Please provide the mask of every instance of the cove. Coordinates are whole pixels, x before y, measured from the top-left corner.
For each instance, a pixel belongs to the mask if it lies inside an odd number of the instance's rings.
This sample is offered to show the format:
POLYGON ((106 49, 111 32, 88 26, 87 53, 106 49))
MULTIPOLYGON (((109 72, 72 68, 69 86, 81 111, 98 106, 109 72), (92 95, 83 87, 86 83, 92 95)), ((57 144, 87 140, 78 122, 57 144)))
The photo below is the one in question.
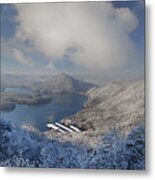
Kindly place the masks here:
POLYGON ((1 112, 1 118, 5 120, 9 120, 16 124, 20 126, 25 125, 30 125, 42 131, 46 131, 47 130, 46 125, 48 122, 56 122, 60 121, 64 117, 72 115, 76 113, 82 109, 84 104, 87 100, 87 97, 83 95, 71 93, 61 93, 57 94, 53 94, 52 97, 52 102, 46 104, 42 104, 30 106, 26 105, 18 105, 17 103, 15 110, 10 112, 1 112))

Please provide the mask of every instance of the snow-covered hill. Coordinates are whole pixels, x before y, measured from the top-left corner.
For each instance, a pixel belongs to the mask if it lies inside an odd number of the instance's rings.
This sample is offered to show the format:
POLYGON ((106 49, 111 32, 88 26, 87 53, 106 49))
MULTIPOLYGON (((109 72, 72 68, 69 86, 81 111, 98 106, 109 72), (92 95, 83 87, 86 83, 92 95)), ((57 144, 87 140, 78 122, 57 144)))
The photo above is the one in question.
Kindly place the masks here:
POLYGON ((62 143, 56 140, 52 139, 50 140, 36 132, 30 132, 26 130, 16 127, 6 121, 0 120, 0 166, 5 167, 27 167, 66 168, 74 168, 113 169, 141 169, 141 170, 145 168, 145 147, 144 128, 141 126, 135 129, 125 138, 121 137, 116 131, 112 131, 104 137, 101 143, 96 148, 92 148, 88 146, 79 146, 66 141, 62 143))
POLYGON ((94 127, 98 129, 97 130, 103 129, 114 128, 112 127, 119 128, 123 133, 128 133, 132 128, 141 123, 144 123, 144 83, 143 81, 139 81, 137 82, 117 84, 117 83, 108 84, 102 87, 98 88, 94 88, 88 91, 89 100, 88 101, 86 105, 86 110, 84 110, 83 115, 87 119, 86 122, 89 121, 93 121, 94 127))
MULTIPOLYGON (((103 135, 110 132, 112 129, 116 129, 119 132, 126 136, 130 133, 131 130, 140 125, 144 123, 144 81, 136 81, 138 82, 126 83, 113 83, 107 84, 102 87, 98 87, 90 89, 87 93, 88 95, 88 100, 86 104, 84 109, 71 117, 68 117, 71 119, 71 123, 84 130, 81 134, 69 134, 62 137, 58 134, 54 134, 50 131, 46 132, 46 134, 49 138, 54 137, 60 139, 69 140, 77 142, 81 144, 85 143, 90 145, 95 146, 99 144, 103 135)), ((68 120, 67 117, 66 124, 68 120)))
POLYGON ((83 82, 72 77, 66 74, 62 73, 62 74, 52 77, 52 79, 45 82, 42 82, 40 87, 40 91, 42 91, 56 93, 70 92, 73 93, 85 92, 89 89, 95 86, 95 85, 88 83, 83 82))

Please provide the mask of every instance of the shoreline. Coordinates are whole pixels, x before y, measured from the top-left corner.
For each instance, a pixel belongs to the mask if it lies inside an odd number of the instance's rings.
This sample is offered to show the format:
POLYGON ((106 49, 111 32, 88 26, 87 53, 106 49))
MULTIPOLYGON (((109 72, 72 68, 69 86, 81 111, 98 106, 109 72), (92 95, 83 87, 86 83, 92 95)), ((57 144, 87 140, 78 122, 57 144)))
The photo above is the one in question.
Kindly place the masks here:
MULTIPOLYGON (((88 96, 87 92, 64 92, 62 93, 58 92, 48 93, 48 96, 44 96, 44 94, 39 94, 38 96, 37 92, 35 95, 35 91, 31 94, 25 94, 6 92, 1 91, 1 98, 0 111, 6 112, 10 112, 12 111, 16 108, 16 104, 26 105, 30 106, 44 104, 49 103, 53 100, 52 99, 53 94, 59 95, 60 94, 75 94, 85 96, 87 97, 87 101, 88 100, 88 96)), ((85 107, 85 104, 88 102, 86 101, 83 106, 85 107)))

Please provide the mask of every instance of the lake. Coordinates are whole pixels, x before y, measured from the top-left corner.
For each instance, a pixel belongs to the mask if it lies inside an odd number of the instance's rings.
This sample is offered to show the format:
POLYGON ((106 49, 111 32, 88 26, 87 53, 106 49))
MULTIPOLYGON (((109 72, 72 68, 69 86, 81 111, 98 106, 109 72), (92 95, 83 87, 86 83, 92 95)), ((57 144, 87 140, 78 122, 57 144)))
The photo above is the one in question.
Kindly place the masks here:
POLYGON ((70 115, 74 114, 82 109, 84 104, 87 100, 87 97, 82 95, 70 93, 63 93, 59 94, 53 94, 51 102, 46 104, 29 106, 27 105, 18 105, 17 103, 15 110, 10 112, 1 112, 1 116, 3 119, 10 120, 14 123, 19 125, 21 126, 25 124, 26 125, 30 125, 42 131, 46 131, 47 130, 46 125, 47 122, 54 122, 59 121, 63 118, 70 115))
POLYGON ((5 87, 4 90, 4 92, 11 92, 23 94, 32 94, 32 91, 28 88, 14 87, 5 87))

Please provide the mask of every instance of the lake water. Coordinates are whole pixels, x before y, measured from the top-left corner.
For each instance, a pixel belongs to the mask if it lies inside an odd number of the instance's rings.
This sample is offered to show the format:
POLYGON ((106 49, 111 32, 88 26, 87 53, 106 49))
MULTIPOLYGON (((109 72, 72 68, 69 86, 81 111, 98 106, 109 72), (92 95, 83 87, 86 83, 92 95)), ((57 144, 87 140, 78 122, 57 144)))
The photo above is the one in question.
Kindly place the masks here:
POLYGON ((30 125, 42 131, 43 131, 47 130, 46 125, 47 122, 52 122, 59 121, 63 118, 67 116, 71 115, 77 112, 83 108, 83 106, 87 99, 87 97, 82 95, 69 93, 65 93, 61 94, 53 94, 52 98, 53 98, 51 102, 47 104, 37 105, 32 106, 22 105, 18 105, 17 103, 15 110, 10 112, 1 112, 1 117, 4 119, 13 121, 16 124, 21 125, 19 126, 26 124, 26 125, 30 125))
POLYGON ((32 91, 31 90, 27 88, 13 87, 5 87, 4 90, 6 92, 11 92, 23 94, 32 94, 32 91))

